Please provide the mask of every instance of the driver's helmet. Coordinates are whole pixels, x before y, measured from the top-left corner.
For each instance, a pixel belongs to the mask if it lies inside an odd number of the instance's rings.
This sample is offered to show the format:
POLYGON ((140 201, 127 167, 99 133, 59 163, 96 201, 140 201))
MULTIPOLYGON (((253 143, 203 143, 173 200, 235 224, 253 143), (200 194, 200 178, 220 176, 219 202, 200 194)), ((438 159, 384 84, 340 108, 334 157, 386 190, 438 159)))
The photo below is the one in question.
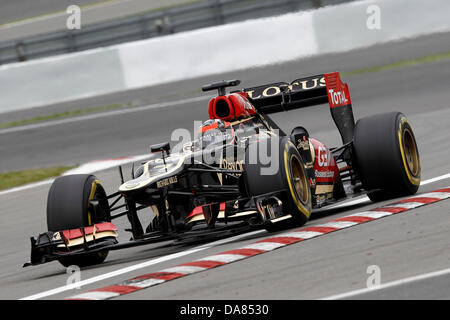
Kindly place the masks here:
POLYGON ((200 138, 203 148, 213 145, 221 144, 225 144, 232 143, 235 137, 233 128, 230 122, 225 121, 218 119, 211 119, 206 121, 199 127, 200 138))

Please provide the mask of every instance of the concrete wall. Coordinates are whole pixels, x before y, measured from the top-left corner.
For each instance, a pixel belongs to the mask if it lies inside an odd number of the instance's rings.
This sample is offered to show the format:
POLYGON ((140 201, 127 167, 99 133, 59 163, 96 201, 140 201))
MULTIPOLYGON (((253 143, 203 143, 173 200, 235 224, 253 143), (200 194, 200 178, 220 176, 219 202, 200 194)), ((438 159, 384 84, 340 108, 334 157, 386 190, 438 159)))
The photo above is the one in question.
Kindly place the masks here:
POLYGON ((246 68, 259 65, 269 64, 315 54, 318 52, 313 27, 313 13, 309 11, 272 18, 266 18, 204 29, 148 40, 125 44, 118 47, 124 74, 125 83, 128 88, 136 88, 161 83, 191 78, 213 73, 218 73, 246 68))
POLYGON ((290 14, 277 17, 252 20, 124 44, 112 47, 32 61, 0 66, 0 112, 35 107, 92 96, 148 86, 211 74, 286 61, 320 54, 345 51, 401 39, 450 30, 450 0, 367 0, 322 8, 317 10, 290 14), (380 7, 381 29, 367 29, 368 8, 371 4, 380 7))
POLYGON ((387 42, 450 30, 450 0, 371 0, 357 2, 339 6, 329 7, 319 9, 314 12, 313 25, 318 45, 318 53, 341 52, 387 42), (373 5, 377 5, 380 9, 381 29, 367 29, 368 8, 373 5))
POLYGON ((93 96, 104 93, 120 91, 126 89, 123 78, 123 72, 120 66, 120 59, 117 49, 110 48, 77 54, 47 58, 28 62, 0 66, 0 113, 16 110, 47 105, 59 102, 75 100, 80 98, 93 96))

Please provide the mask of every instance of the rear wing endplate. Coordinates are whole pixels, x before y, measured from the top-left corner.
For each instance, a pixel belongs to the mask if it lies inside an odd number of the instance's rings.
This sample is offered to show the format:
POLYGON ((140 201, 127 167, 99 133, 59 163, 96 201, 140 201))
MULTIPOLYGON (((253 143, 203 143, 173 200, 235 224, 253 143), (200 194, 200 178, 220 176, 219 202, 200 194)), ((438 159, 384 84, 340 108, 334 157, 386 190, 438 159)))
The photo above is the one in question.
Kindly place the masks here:
POLYGON ((352 109, 351 100, 347 83, 342 82, 338 72, 336 72, 297 79, 290 83, 279 82, 266 85, 243 89, 249 96, 257 111, 262 114, 269 114, 328 103, 332 116, 341 135, 344 144, 350 142, 353 138, 353 133, 355 124, 352 109))

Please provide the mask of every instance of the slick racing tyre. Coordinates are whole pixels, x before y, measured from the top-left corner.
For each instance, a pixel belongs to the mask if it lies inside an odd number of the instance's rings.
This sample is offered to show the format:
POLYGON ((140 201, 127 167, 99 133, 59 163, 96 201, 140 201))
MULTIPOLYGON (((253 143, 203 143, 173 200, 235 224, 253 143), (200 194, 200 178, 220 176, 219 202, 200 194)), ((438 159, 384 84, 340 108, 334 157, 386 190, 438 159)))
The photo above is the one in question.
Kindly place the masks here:
MULTIPOLYGON (((49 231, 59 231, 84 227, 97 223, 110 221, 110 216, 109 207, 104 188, 94 175, 79 174, 59 177, 53 183, 49 191, 47 203, 47 225, 49 231), (95 213, 89 201, 92 199, 103 199, 99 201, 99 205, 95 213)), ((81 267, 102 263, 107 258, 108 250, 98 252, 82 254, 74 256, 61 258, 58 260, 63 266, 77 265, 81 267)))
POLYGON ((421 170, 419 154, 417 145, 412 128, 404 115, 399 112, 390 112, 367 117, 361 119, 357 121, 354 133, 354 150, 358 172, 365 190, 377 190, 368 193, 368 197, 373 201, 387 200, 387 199, 415 194, 419 187, 421 179, 421 170))
MULTIPOLYGON (((254 196, 281 190, 286 190, 284 199, 279 199, 283 202, 283 214, 289 214, 293 217, 288 220, 282 220, 277 223, 267 224, 265 228, 269 231, 275 231, 290 227, 305 225, 311 214, 312 208, 312 197, 304 164, 302 159, 296 148, 289 138, 285 137, 279 138, 271 138, 276 139, 278 146, 278 160, 274 158, 275 153, 271 152, 270 160, 274 160, 273 165, 277 167, 268 171, 273 174, 265 174, 263 170, 266 166, 262 165, 264 162, 259 159, 256 164, 252 164, 247 153, 245 164, 245 179, 246 189, 249 196, 254 196)), ((273 145, 268 142, 267 145, 273 145)))

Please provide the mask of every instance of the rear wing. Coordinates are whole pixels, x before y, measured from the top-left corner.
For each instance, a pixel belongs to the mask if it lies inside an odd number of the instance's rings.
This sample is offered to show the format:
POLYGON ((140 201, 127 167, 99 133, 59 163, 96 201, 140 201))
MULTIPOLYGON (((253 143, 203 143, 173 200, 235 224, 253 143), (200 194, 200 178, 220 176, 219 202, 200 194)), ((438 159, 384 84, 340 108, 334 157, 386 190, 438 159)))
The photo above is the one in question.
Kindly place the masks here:
POLYGON ((262 114, 269 114, 328 103, 332 117, 341 135, 344 145, 353 139, 353 133, 355 125, 348 85, 342 82, 338 72, 337 72, 297 79, 290 83, 279 82, 266 85, 243 89, 249 96, 257 111, 262 114))

